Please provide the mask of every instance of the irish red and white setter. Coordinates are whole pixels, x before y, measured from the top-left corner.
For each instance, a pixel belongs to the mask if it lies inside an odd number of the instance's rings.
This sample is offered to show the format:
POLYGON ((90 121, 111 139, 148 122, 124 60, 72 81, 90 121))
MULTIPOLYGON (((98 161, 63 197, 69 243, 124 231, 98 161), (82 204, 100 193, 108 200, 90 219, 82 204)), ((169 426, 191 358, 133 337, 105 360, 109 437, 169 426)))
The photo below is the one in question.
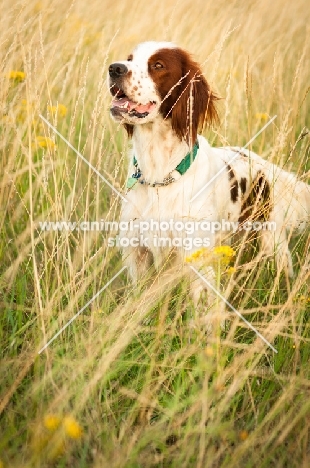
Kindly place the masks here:
MULTIPOLYGON (((141 238, 141 231, 148 241, 124 243, 124 260, 134 281, 143 277, 152 263, 158 270, 173 249, 180 262, 205 245, 211 248, 222 243, 229 243, 227 230, 204 229, 207 222, 217 226, 223 225, 223 219, 233 226, 237 223, 242 226, 250 219, 255 221, 270 222, 274 228, 259 230, 260 251, 267 256, 275 255, 279 268, 285 268, 291 277, 294 271, 288 242, 292 233, 305 229, 309 221, 310 205, 310 187, 290 173, 267 161, 251 151, 235 147, 212 148, 204 137, 198 134, 199 129, 218 120, 216 105, 217 98, 204 77, 199 66, 186 51, 169 42, 146 42, 138 45, 128 58, 109 65, 109 88, 113 97, 110 110, 112 118, 123 125, 132 141, 132 149, 129 161, 127 203, 123 203, 121 219, 127 222, 131 221, 131 229, 120 234, 132 240, 141 238), (195 229, 182 229, 182 223, 192 223, 195 229), (159 238, 168 238, 171 242, 158 242, 159 238), (205 186, 198 197, 194 197, 205 186)), ((192 293, 197 302, 204 285, 196 281, 192 293)), ((205 264, 205 271, 210 281, 213 275, 211 267, 205 264)))

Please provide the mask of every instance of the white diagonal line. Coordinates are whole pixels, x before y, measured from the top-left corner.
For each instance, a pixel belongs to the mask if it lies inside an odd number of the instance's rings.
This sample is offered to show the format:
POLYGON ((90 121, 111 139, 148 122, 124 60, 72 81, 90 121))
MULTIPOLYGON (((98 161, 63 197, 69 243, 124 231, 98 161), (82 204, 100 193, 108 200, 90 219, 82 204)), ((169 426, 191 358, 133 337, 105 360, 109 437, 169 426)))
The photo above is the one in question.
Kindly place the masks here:
POLYGON ((213 286, 210 282, 205 279, 193 266, 189 266, 213 291, 214 292, 235 312, 238 316, 240 318, 247 324, 249 328, 253 330, 256 334, 259 337, 276 353, 278 352, 264 336, 249 322, 243 317, 241 313, 230 304, 213 286))
MULTIPOLYGON (((248 147, 270 124, 274 121, 277 116, 276 114, 275 116, 266 123, 260 130, 260 131, 255 134, 244 147, 241 148, 236 154, 228 163, 229 164, 238 157, 240 153, 248 147)), ((204 191, 223 171, 227 170, 226 166, 225 166, 220 170, 196 193, 190 200, 190 202, 191 202, 197 198, 203 190, 204 191)))
POLYGON ((92 303, 114 280, 128 267, 124 266, 115 276, 106 283, 104 287, 99 290, 87 303, 87 304, 82 307, 67 323, 67 324, 58 331, 42 348, 37 354, 41 354, 62 332, 92 303))
POLYGON ((55 127, 44 117, 40 114, 39 115, 39 116, 56 134, 74 151, 91 169, 109 186, 118 196, 122 198, 123 201, 127 202, 128 200, 110 183, 93 165, 77 150, 74 147, 55 127))

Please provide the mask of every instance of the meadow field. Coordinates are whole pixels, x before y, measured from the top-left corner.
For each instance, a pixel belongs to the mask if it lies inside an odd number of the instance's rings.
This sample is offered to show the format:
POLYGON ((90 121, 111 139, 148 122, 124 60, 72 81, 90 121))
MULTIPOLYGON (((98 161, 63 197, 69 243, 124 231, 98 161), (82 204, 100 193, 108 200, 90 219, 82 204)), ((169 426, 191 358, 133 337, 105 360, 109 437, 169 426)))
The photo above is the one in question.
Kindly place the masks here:
POLYGON ((39 116, 46 118, 119 192, 125 192, 128 139, 123 129, 109 118, 110 97, 106 80, 108 65, 118 59, 125 59, 137 43, 147 40, 171 40, 192 53, 201 66, 208 81, 221 98, 219 102, 220 124, 204 131, 212 145, 243 145, 276 114, 276 120, 250 145, 253 150, 310 183, 309 133, 310 123, 310 10, 307 0, 252 0, 246 1, 174 0, 79 0, 1 1, 0 25, 0 311, 0 468, 72 467, 77 468, 236 468, 305 468, 310 466, 310 242, 309 231, 291 241, 295 274, 293 279, 275 268, 273 259, 256 261, 257 246, 237 239, 233 246, 235 256, 217 265, 218 284, 224 296, 277 349, 275 353, 231 311, 224 331, 216 327, 208 338, 203 328, 191 326, 195 311, 188 294, 189 282, 180 274, 167 269, 153 276, 148 286, 135 291, 124 270, 40 353, 42 349, 123 267, 119 248, 107 246, 108 233, 83 230, 43 231, 40 221, 118 221, 121 199, 39 116))

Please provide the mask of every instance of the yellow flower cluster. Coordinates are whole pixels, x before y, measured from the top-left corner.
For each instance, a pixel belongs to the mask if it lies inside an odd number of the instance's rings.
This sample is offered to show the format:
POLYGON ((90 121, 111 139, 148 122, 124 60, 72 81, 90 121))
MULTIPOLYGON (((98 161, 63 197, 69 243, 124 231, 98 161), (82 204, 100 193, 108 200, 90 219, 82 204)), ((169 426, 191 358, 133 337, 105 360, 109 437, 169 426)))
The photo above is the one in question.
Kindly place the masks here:
POLYGON ((239 438, 241 441, 245 441, 248 438, 249 434, 246 430, 242 430, 239 434, 239 438))
MULTIPOLYGON (((30 119, 32 127, 39 131, 43 129, 42 123, 40 119, 33 117, 39 114, 39 110, 35 102, 32 102, 25 99, 22 99, 14 104, 8 113, 2 116, 0 123, 4 123, 8 125, 24 124, 26 122, 30 119)), ((59 103, 57 106, 48 106, 48 110, 53 116, 57 116, 58 119, 66 117, 67 111, 67 107, 64 105, 59 103)), ((55 147, 55 144, 49 139, 44 138, 46 137, 39 136, 37 139, 37 145, 41 147, 47 148, 55 147)))
POLYGON ((67 109, 65 105, 61 104, 56 105, 58 106, 47 106, 48 111, 54 116, 60 117, 61 118, 65 117, 67 113, 67 109))
POLYGON ((230 259, 231 257, 235 256, 235 251, 228 245, 224 245, 222 246, 218 246, 213 248, 213 253, 221 257, 230 259))
POLYGON ((55 415, 46 415, 44 419, 44 424, 45 428, 46 428, 52 432, 57 430, 61 423, 61 419, 59 416, 55 415))
POLYGON ((11 79, 9 80, 20 82, 25 80, 26 76, 25 72, 13 70, 7 74, 7 78, 11 79))
MULTIPOLYGON (((202 259, 210 265, 212 265, 215 267, 227 267, 233 258, 236 254, 234 250, 228 245, 221 246, 217 246, 211 249, 203 248, 198 250, 194 252, 189 256, 185 258, 185 261, 190 263, 199 259, 202 259)), ((231 275, 236 271, 235 267, 231 266, 225 269, 223 273, 231 275)))
POLYGON ((30 111, 33 107, 31 103, 30 103, 25 99, 21 99, 20 104, 21 109, 22 109, 30 111))
POLYGON ((73 417, 69 415, 62 418, 57 415, 49 414, 44 419, 44 424, 45 428, 54 433, 57 429, 62 428, 67 436, 72 439, 80 439, 82 436, 82 428, 78 423, 73 417))
POLYGON ((82 429, 80 425, 78 424, 74 418, 70 416, 66 416, 63 420, 63 425, 66 435, 72 439, 80 439, 82 436, 82 429))
POLYGON ((310 304, 310 296, 308 297, 307 297, 303 295, 299 295, 297 296, 293 299, 295 303, 296 302, 301 302, 305 303, 309 302, 310 304))
POLYGON ((50 138, 43 136, 37 136, 35 142, 35 144, 41 148, 54 149, 56 148, 56 144, 50 138))
POLYGON ((236 272, 236 268, 231 266, 232 267, 228 267, 225 271, 225 273, 231 275, 236 272))
POLYGON ((205 257, 207 253, 207 249, 205 248, 201 248, 203 249, 196 250, 191 256, 187 257, 186 257, 185 261, 188 262, 192 262, 190 261, 196 260, 202 257, 205 257))
POLYGON ((266 113, 256 113, 255 116, 257 120, 266 121, 269 117, 270 116, 266 113))
POLYGON ((206 356, 209 357, 215 356, 214 355, 214 351, 212 347, 211 346, 207 346, 204 351, 206 356))
POLYGON ((44 429, 42 432, 42 427, 40 424, 35 430, 31 442, 31 446, 35 457, 42 462, 42 459, 52 461, 64 454, 65 450, 68 445, 70 440, 77 440, 81 439, 83 432, 82 428, 72 415, 67 415, 63 417, 56 414, 49 414, 44 417, 43 424, 44 429))
POLYGON ((211 261, 219 261, 228 264, 231 258, 235 256, 235 251, 231 247, 227 245, 217 246, 211 249, 204 248, 197 250, 190 256, 185 259, 186 262, 191 262, 200 258, 208 259, 206 260, 211 261))

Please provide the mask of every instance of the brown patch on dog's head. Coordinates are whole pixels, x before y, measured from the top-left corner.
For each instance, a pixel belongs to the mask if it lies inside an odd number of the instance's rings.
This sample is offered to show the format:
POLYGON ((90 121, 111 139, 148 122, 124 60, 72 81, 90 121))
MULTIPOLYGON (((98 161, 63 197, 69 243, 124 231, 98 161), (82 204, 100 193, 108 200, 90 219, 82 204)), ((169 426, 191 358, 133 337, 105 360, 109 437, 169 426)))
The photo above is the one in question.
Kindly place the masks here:
POLYGON ((180 139, 185 139, 191 146, 195 143, 199 129, 205 125, 218 121, 218 114, 214 103, 219 99, 214 93, 205 79, 199 66, 191 57, 188 53, 179 48, 165 48, 159 50, 150 57, 148 63, 148 68, 149 74, 155 83, 158 92, 162 100, 160 111, 165 119, 171 119, 171 124, 173 129, 180 139))

